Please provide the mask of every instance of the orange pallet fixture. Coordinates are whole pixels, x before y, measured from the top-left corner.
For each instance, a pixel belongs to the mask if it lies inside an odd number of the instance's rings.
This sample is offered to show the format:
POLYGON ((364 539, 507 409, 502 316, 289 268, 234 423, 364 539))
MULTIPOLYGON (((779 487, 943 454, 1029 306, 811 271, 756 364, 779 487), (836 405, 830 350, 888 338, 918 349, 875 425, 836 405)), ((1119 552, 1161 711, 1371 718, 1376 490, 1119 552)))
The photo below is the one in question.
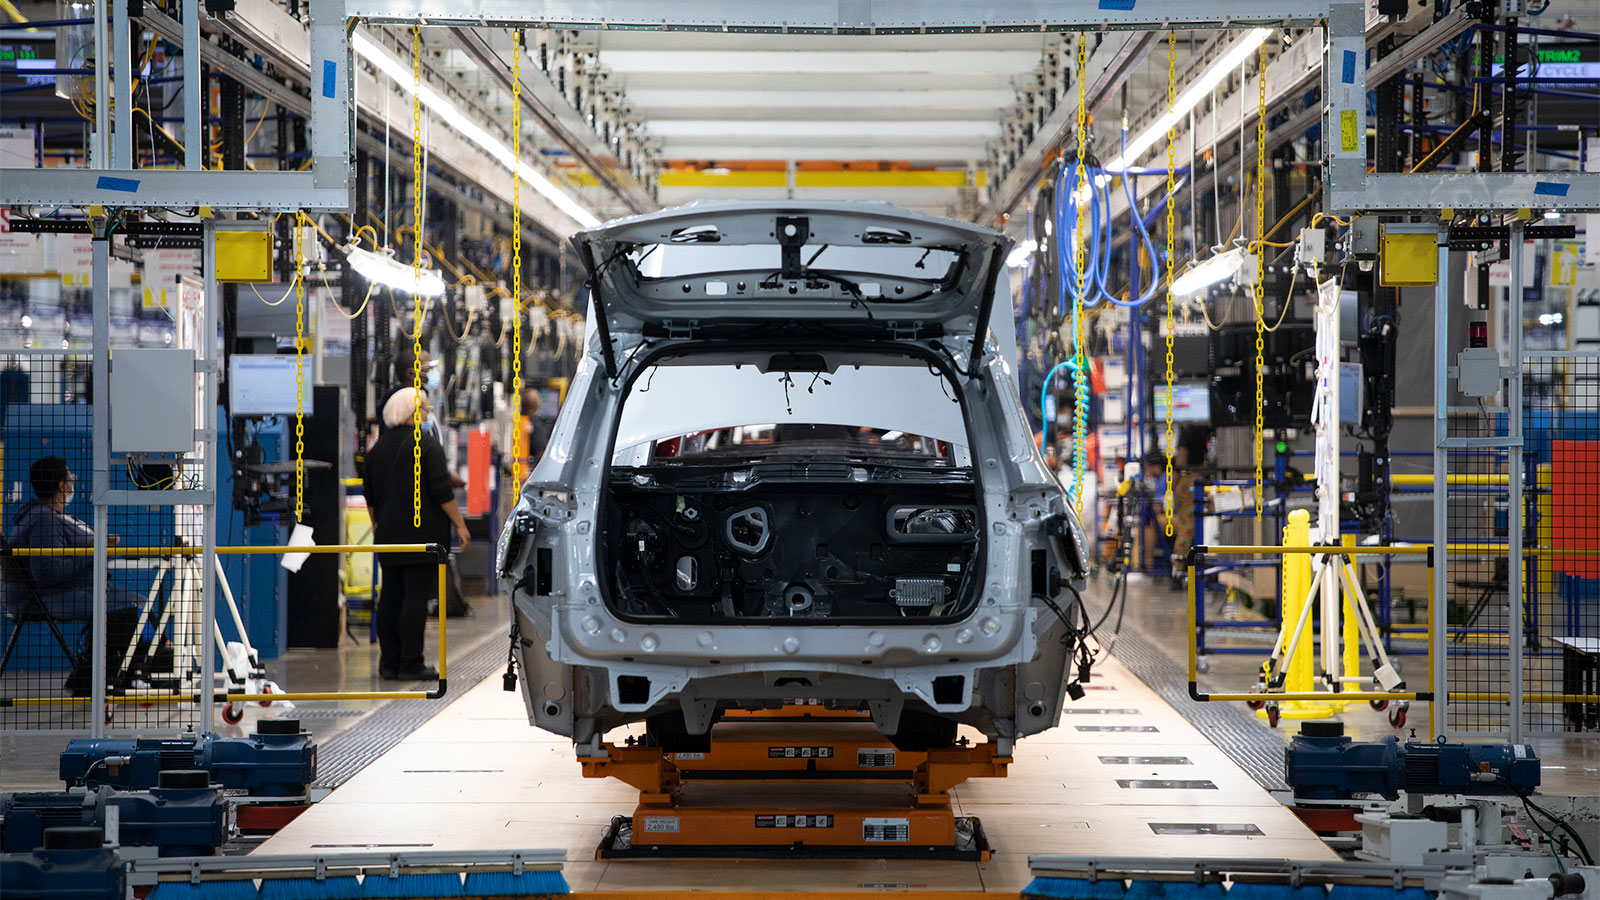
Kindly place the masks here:
POLYGON ((641 857, 902 858, 988 861, 991 851, 977 818, 956 816, 949 791, 971 777, 1004 777, 1012 758, 1000 755, 995 745, 965 743, 922 751, 898 751, 865 716, 803 706, 787 706, 776 710, 730 715, 716 725, 707 751, 669 752, 654 746, 604 744, 602 756, 580 757, 584 777, 617 779, 640 790, 639 804, 631 816, 616 816, 596 853, 601 859, 641 857))

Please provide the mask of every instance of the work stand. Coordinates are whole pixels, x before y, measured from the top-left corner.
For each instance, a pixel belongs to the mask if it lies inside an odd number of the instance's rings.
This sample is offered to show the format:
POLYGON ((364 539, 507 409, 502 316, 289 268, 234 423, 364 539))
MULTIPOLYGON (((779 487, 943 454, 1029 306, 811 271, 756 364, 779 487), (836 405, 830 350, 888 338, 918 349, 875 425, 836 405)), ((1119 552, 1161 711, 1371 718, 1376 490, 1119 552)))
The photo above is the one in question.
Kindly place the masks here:
POLYGON ((597 851, 597 858, 884 858, 988 861, 991 852, 978 819, 955 815, 949 791, 971 777, 1004 777, 1012 758, 998 754, 995 744, 962 744, 919 752, 900 751, 863 715, 807 717, 804 707, 788 707, 765 714, 737 714, 716 724, 706 752, 668 752, 653 746, 604 744, 605 756, 580 758, 584 777, 613 777, 641 791, 633 816, 616 816, 597 851))

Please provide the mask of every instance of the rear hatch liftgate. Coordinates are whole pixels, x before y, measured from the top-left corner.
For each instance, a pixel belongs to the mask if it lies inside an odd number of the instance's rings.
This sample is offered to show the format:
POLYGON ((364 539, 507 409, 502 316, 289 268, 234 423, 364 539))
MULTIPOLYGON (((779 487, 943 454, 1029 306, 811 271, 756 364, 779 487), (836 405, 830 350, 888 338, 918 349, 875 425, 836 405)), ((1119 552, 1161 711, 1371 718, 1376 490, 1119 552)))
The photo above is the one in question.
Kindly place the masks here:
POLYGON ((769 204, 722 203, 698 205, 625 219, 575 234, 570 240, 586 268, 607 374, 618 372, 612 340, 628 333, 651 338, 688 338, 727 342, 794 337, 880 340, 963 340, 971 342, 969 371, 975 371, 994 301, 996 283, 1012 242, 1005 235, 972 224, 923 215, 885 205, 880 211, 856 202, 799 204, 775 209, 769 204))

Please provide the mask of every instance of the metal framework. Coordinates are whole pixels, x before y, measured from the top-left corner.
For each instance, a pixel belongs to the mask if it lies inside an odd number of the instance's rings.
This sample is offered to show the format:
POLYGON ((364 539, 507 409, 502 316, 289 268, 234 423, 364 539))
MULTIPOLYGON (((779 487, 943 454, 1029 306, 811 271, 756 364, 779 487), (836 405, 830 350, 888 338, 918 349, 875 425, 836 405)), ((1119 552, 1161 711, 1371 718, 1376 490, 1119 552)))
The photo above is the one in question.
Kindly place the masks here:
MULTIPOLYGON (((1368 174, 1366 170, 1366 4, 1358 0, 1241 0, 1232 3, 1160 0, 1124 5, 1082 0, 994 0, 979 7, 953 0, 931 3, 908 0, 837 0, 833 3, 795 5, 781 0, 712 0, 687 10, 646 0, 479 0, 445 7, 416 0, 312 0, 308 5, 313 89, 311 93, 311 170, 291 173, 199 172, 198 152, 190 152, 185 171, 131 169, 131 123, 118 130, 109 154, 98 154, 93 170, 0 169, 0 205, 50 204, 152 208, 201 206, 244 209, 347 209, 351 201, 350 50, 346 29, 351 18, 380 23, 421 23, 431 26, 520 26, 856 35, 954 33, 1025 29, 1049 32, 1324 24, 1322 124, 1329 136, 1324 167, 1326 206, 1335 211, 1504 210, 1522 208, 1535 196, 1541 208, 1563 210, 1593 209, 1600 194, 1600 174, 1368 174)), ((200 97, 198 57, 185 67, 191 98, 200 97)), ((199 108, 193 101, 185 106, 186 124, 198 132, 199 108)), ((198 0, 185 0, 185 22, 198 23, 198 0)), ((115 103, 120 118, 132 109, 127 97, 115 103)), ((197 44, 198 25, 185 28, 197 44)), ((126 27, 125 12, 117 12, 118 24, 126 27)))

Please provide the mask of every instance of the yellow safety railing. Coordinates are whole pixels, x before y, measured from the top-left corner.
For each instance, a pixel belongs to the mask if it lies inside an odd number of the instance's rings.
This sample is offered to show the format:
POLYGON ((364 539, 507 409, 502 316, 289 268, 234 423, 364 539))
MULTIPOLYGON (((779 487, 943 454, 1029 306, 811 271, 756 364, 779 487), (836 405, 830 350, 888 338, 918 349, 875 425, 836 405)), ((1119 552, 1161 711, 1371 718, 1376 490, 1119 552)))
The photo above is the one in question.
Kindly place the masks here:
MULTIPOLYGON (((1457 486, 1507 486, 1510 478, 1504 474, 1447 474, 1446 479, 1448 485, 1457 486)), ((1401 473, 1390 475, 1391 484, 1397 486, 1434 487, 1434 478, 1432 474, 1401 473)))
MULTIPOLYGON (((1201 582, 1199 575, 1207 556, 1361 555, 1384 556, 1426 556, 1430 573, 1433 568, 1432 548, 1428 545, 1374 546, 1355 545, 1287 547, 1247 545, 1231 546, 1214 546, 1194 545, 1185 560, 1188 578, 1188 688, 1190 697, 1197 701, 1243 702, 1276 701, 1432 701, 1432 691, 1305 691, 1213 693, 1200 692, 1198 685, 1198 647, 1196 609, 1201 582)), ((1431 609, 1432 578, 1430 574, 1429 585, 1431 609)), ((1430 647, 1428 672, 1432 672, 1430 647)))
MULTIPOLYGON (((437 557, 439 602, 438 678, 436 690, 428 691, 378 691, 249 693, 239 692, 212 692, 212 703, 296 701, 330 701, 420 699, 435 700, 443 698, 447 690, 447 619, 445 598, 447 594, 447 549, 443 544, 423 544, 272 546, 218 546, 215 551, 218 556, 276 555, 297 553, 316 554, 371 553, 427 553, 437 557)), ((159 692, 107 695, 105 702, 143 704, 201 702, 202 694, 198 692, 159 692)), ((107 557, 153 557, 200 556, 203 548, 188 546, 163 547, 128 547, 106 548, 107 557)), ((0 697, 0 706, 84 705, 93 702, 89 697, 0 697)), ((87 556, 94 554, 93 548, 14 548, 9 552, 17 558, 87 556)))

